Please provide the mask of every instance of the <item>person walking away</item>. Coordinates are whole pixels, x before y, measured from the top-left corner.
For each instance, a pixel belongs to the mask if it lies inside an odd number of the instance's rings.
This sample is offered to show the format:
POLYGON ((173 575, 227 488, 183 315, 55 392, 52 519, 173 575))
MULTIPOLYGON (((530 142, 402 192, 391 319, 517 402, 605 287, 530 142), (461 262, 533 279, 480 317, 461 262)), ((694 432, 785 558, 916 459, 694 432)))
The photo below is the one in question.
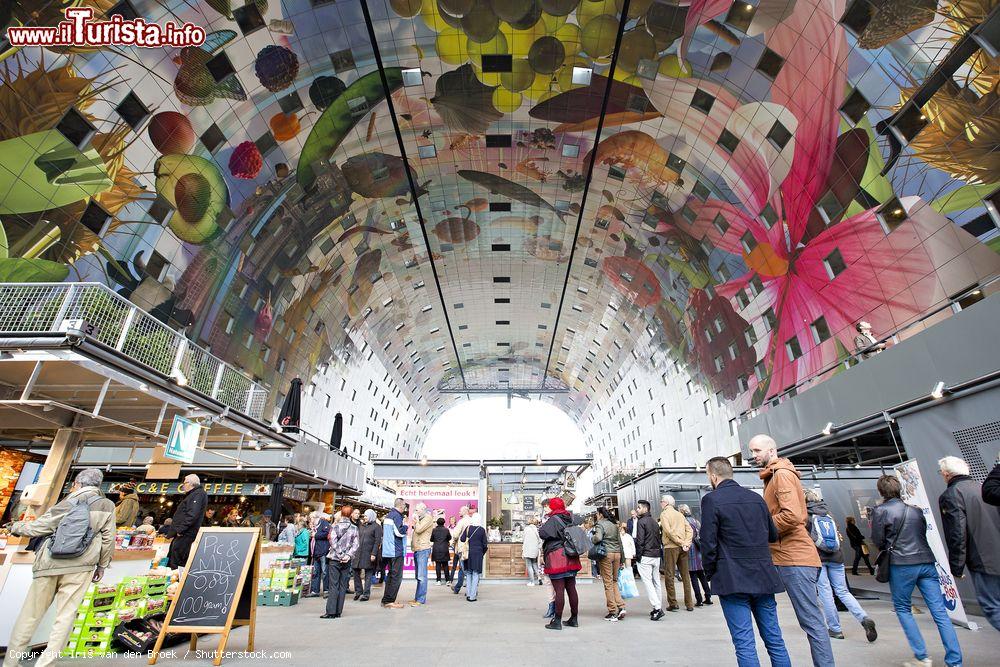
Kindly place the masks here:
POLYGON ((451 529, 452 543, 454 554, 452 568, 452 575, 451 579, 455 582, 453 589, 453 594, 458 594, 463 586, 465 578, 465 573, 462 569, 468 542, 461 539, 464 535, 466 529, 469 524, 469 506, 461 506, 459 512, 460 517, 454 528, 451 529))
POLYGON ((388 565, 388 573, 385 581, 381 605, 386 608, 403 608, 401 604, 397 603, 396 599, 401 582, 403 565, 405 537, 409 528, 404 522, 403 512, 407 503, 401 498, 395 498, 393 509, 388 513, 383 521, 382 542, 382 558, 388 565))
POLYGON ((637 520, 636 556, 639 560, 638 570, 652 608, 649 620, 658 621, 665 615, 662 609, 662 601, 663 593, 659 570, 662 553, 661 528, 651 514, 650 503, 644 499, 637 502, 638 522, 637 520))
POLYGON ((925 517, 920 509, 905 504, 901 498, 901 483, 895 475, 882 475, 875 485, 884 502, 873 510, 871 539, 878 550, 888 550, 889 583, 894 610, 916 660, 904 663, 904 667, 931 666, 932 661, 927 652, 926 645, 912 612, 912 597, 914 588, 918 588, 935 623, 945 649, 945 663, 953 667, 964 663, 957 635, 945 607, 936 568, 936 559, 927 542, 925 517))
POLYGON ((323 593, 329 594, 328 568, 329 560, 325 557, 329 554, 332 525, 326 512, 317 512, 315 516, 312 540, 312 554, 311 563, 313 567, 310 588, 310 596, 317 596, 321 594, 321 587, 323 593))
POLYGON ((373 574, 379 561, 379 554, 382 542, 382 526, 378 523, 375 511, 367 508, 364 513, 359 530, 359 546, 352 560, 352 567, 354 574, 354 600, 366 601, 370 599, 373 574))
POLYGON ((688 555, 693 535, 691 527, 683 515, 676 509, 674 496, 664 495, 661 499, 660 523, 664 553, 664 579, 668 601, 667 611, 679 611, 675 590, 675 570, 679 572, 682 580, 685 607, 687 611, 693 611, 694 600, 689 570, 688 555))
POLYGON ((311 532, 307 527, 307 519, 301 516, 296 523, 296 535, 294 541, 294 545, 293 556, 297 558, 302 558, 309 559, 310 555, 310 545, 312 538, 311 532))
POLYGON ((603 583, 608 613, 605 617, 605 621, 616 622, 624 619, 626 614, 625 604, 618 586, 618 574, 622 564, 622 548, 618 527, 612 516, 611 511, 604 507, 597 507, 598 518, 595 528, 595 534, 592 539, 593 544, 603 546, 604 556, 599 559, 598 563, 600 575, 603 583))
POLYGON ((15 521, 10 526, 10 534, 29 537, 46 537, 36 550, 32 571, 32 581, 9 638, 3 667, 14 667, 29 654, 29 643, 37 627, 53 604, 56 608, 46 648, 35 663, 36 667, 47 667, 55 661, 66 644, 80 605, 90 583, 100 581, 113 556, 116 527, 115 505, 99 491, 104 476, 97 468, 87 468, 78 473, 67 496, 33 521, 15 521))
POLYGON ((572 515, 566 510, 563 498, 555 497, 549 500, 549 516, 539 530, 539 535, 543 542, 544 569, 552 583, 555 593, 555 614, 545 628, 555 630, 561 630, 566 596, 570 603, 570 618, 565 622, 568 627, 578 627, 578 596, 576 588, 576 574, 582 567, 579 557, 567 555, 565 550, 566 530, 572 523, 572 515))
POLYGON ((467 527, 463 534, 462 540, 468 545, 465 551, 467 555, 462 567, 468 576, 468 583, 466 599, 471 602, 477 601, 478 595, 478 587, 483 570, 485 555, 488 549, 487 531, 481 526, 481 515, 474 513, 470 513, 467 527))
POLYGON ((524 532, 522 546, 522 556, 524 560, 528 579, 527 586, 535 586, 540 584, 538 563, 541 545, 536 517, 531 517, 525 527, 524 532))
POLYGON ((785 588, 771 557, 770 544, 778 540, 778 533, 766 503, 759 495, 734 481, 732 464, 725 457, 715 457, 706 462, 706 473, 712 490, 701 499, 700 547, 704 571, 719 599, 735 650, 738 667, 759 667, 753 627, 754 621, 768 653, 772 667, 790 667, 791 663, 779 625, 775 595, 785 588))
POLYGON ((436 518, 429 513, 424 503, 418 503, 410 520, 412 528, 411 533, 411 549, 414 555, 414 560, 416 584, 415 596, 409 605, 414 606, 426 604, 426 598, 429 581, 429 561, 431 553, 431 536, 436 518))
POLYGON ((749 448, 756 464, 763 469, 759 474, 765 485, 763 496, 779 534, 779 539, 770 545, 773 561, 783 582, 800 627, 807 634, 813 663, 817 667, 829 667, 835 663, 825 619, 819 605, 817 590, 821 564, 815 545, 806 528, 807 510, 799 473, 788 459, 778 457, 776 442, 765 433, 751 437, 749 448))
POLYGON ((117 527, 130 528, 134 526, 139 513, 139 498, 136 492, 136 484, 133 480, 125 483, 120 487, 121 499, 115 509, 117 527))
POLYGON ((349 584, 353 557, 359 547, 358 528, 351 519, 353 508, 347 504, 341 508, 339 521, 332 527, 330 542, 330 547, 327 557, 330 562, 328 566, 329 570, 328 595, 326 605, 326 613, 320 618, 328 619, 341 617, 349 584))
POLYGON ((449 529, 445 525, 445 517, 439 516, 436 521, 436 524, 431 533, 430 539, 432 546, 432 552, 431 556, 435 566, 435 573, 437 585, 443 585, 449 583, 449 564, 450 556, 449 547, 451 538, 449 529))
POLYGON ((168 551, 168 566, 172 569, 186 566, 191 547, 196 537, 204 519, 204 510, 207 503, 207 494, 201 485, 199 477, 194 474, 190 474, 185 477, 180 489, 184 494, 182 500, 177 504, 170 527, 166 533, 167 538, 173 538, 168 551))
POLYGON ((863 559, 870 573, 873 576, 875 573, 869 558, 868 548, 865 539, 864 535, 858 527, 854 516, 849 516, 845 518, 846 524, 846 533, 855 556, 852 568, 852 576, 859 576, 858 569, 859 564, 863 559))
POLYGON ((948 455, 938 462, 940 472, 948 487, 939 498, 939 507, 942 518, 942 529, 948 549, 951 574, 959 578, 963 577, 965 568, 969 569, 976 591, 977 599, 988 621, 995 629, 1000 630, 1000 513, 983 502, 981 486, 971 477, 968 464, 960 458, 948 455))
POLYGON ((840 536, 836 525, 819 493, 813 489, 808 489, 803 492, 807 503, 807 513, 810 536, 814 541, 821 563, 818 585, 819 600, 823 607, 829 634, 834 639, 844 639, 834 595, 839 599, 865 630, 867 640, 872 643, 878 638, 875 624, 850 591, 847 585, 840 536))
POLYGON ((623 567, 633 568, 636 554, 636 546, 633 536, 627 530, 627 524, 623 522, 619 524, 619 538, 622 544, 623 567))
POLYGON ((689 555, 689 569, 695 600, 695 606, 712 605, 711 590, 706 576, 703 569, 703 562, 699 545, 700 533, 700 522, 692 516, 690 508, 687 504, 678 505, 678 511, 685 517, 692 529, 692 540, 689 555))

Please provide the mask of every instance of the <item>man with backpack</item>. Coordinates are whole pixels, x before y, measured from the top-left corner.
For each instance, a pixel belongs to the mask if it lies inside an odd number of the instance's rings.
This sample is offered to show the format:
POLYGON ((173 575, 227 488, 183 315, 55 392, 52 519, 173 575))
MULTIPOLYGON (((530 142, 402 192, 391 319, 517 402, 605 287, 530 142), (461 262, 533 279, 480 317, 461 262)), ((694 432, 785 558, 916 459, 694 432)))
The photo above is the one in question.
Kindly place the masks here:
POLYGON ((806 489, 804 495, 806 500, 808 517, 807 526, 811 537, 814 541, 822 564, 817 585, 819 596, 825 615, 829 634, 833 639, 845 639, 843 634, 834 598, 834 594, 864 628, 867 640, 872 643, 878 638, 874 621, 866 613, 847 586, 844 561, 841 545, 842 540, 834 519, 830 516, 826 504, 815 489, 806 489))
POLYGON ((36 667, 46 667, 55 661, 65 645, 81 602, 90 584, 99 581, 112 559, 115 541, 115 504, 101 493, 102 473, 99 469, 89 468, 78 473, 70 489, 69 495, 35 520, 14 522, 9 529, 12 535, 45 538, 35 552, 32 583, 11 634, 3 667, 15 667, 27 655, 29 644, 36 628, 52 604, 56 603, 56 612, 46 648, 36 663, 36 667))
POLYGON ((748 448, 757 466, 761 468, 759 475, 764 483, 764 499, 780 538, 770 544, 772 560, 784 585, 800 627, 805 633, 809 643, 812 660, 815 667, 834 667, 835 660, 825 620, 817 598, 817 589, 821 564, 815 545, 806 528, 807 510, 799 473, 789 459, 778 456, 776 440, 765 434, 759 434, 750 439, 748 448))

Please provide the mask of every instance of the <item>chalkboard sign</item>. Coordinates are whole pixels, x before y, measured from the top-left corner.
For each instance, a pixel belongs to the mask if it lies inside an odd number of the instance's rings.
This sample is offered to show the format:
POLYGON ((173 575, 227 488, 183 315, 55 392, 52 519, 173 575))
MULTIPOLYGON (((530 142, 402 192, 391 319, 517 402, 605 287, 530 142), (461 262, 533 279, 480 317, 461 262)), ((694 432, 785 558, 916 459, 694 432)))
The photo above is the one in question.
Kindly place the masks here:
POLYGON ((180 588, 170 623, 174 626, 222 626, 226 625, 243 581, 244 563, 253 556, 255 537, 251 532, 218 532, 204 529, 193 547, 183 584, 180 588))
POLYGON ((248 651, 252 651, 255 627, 256 591, 259 563, 259 528, 203 528, 199 532, 193 545, 175 597, 172 602, 156 646, 148 664, 155 664, 159 649, 165 636, 170 633, 187 632, 192 633, 191 648, 196 648, 197 634, 213 633, 222 635, 214 664, 219 665, 232 626, 249 625, 248 651))

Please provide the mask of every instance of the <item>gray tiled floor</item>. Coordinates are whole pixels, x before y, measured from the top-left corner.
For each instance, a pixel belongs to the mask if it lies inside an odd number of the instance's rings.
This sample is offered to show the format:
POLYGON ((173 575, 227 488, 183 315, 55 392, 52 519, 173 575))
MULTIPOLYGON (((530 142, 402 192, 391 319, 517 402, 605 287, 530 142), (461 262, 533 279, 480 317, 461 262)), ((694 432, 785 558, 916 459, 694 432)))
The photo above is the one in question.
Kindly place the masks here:
MULTIPOLYGON (((555 632, 544 629, 541 616, 547 601, 544 588, 529 588, 521 584, 482 583, 478 602, 471 603, 432 582, 427 607, 383 610, 375 600, 357 604, 349 598, 342 619, 321 621, 322 601, 310 598, 291 608, 264 607, 258 610, 257 650, 267 655, 227 657, 223 664, 232 667, 267 664, 278 660, 291 665, 391 665, 410 667, 416 665, 519 665, 523 664, 628 667, 651 664, 723 666, 736 664, 732 647, 719 605, 669 614, 660 623, 649 623, 645 597, 629 601, 630 617, 618 624, 603 622, 604 600, 601 585, 581 584, 581 628, 555 632)), ((880 635, 876 644, 868 644, 858 624, 846 612, 841 616, 847 639, 833 642, 839 665, 896 665, 911 657, 889 601, 862 601, 878 625, 880 635)), ((978 620, 985 627, 977 632, 958 628, 967 666, 1000 665, 1000 633, 978 620)), ((798 628, 786 597, 778 599, 782 628, 794 665, 809 664, 808 646, 804 634, 798 628)), ((918 614, 918 621, 936 664, 943 665, 943 651, 934 626, 927 614, 918 614)), ((145 664, 145 659, 123 657, 94 660, 64 660, 59 665, 118 667, 145 664)), ((235 630, 228 651, 241 651, 245 646, 245 630, 235 630)), ((414 584, 406 580, 398 598, 403 602, 412 597, 414 584)), ((158 665, 178 664, 187 649, 184 644, 175 658, 162 659, 158 665)), ((185 665, 210 665, 209 660, 188 655, 185 665)), ((206 638, 200 647, 210 650, 216 645, 216 639, 206 638)), ((768 664, 762 644, 758 646, 763 664, 768 664)))

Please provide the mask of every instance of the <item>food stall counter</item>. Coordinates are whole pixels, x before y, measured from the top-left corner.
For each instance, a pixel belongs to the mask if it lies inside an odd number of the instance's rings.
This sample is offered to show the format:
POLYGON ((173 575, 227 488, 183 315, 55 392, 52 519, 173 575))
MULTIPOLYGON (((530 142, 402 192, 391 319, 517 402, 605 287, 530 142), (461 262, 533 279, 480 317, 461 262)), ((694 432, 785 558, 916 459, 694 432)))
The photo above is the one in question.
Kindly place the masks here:
MULTIPOLYGON (((12 538, 0 552, 0 598, 4 603, 0 608, 0 646, 7 647, 13 627, 26 599, 28 590, 32 581, 32 568, 34 561, 34 552, 24 550, 24 545, 28 540, 12 538)), ((116 549, 111 564, 104 573, 103 580, 115 582, 126 576, 137 576, 148 572, 152 561, 157 555, 157 548, 142 548, 140 549, 116 549)), ((54 607, 50 607, 44 617, 37 625, 30 645, 45 644, 54 618, 54 607)))

